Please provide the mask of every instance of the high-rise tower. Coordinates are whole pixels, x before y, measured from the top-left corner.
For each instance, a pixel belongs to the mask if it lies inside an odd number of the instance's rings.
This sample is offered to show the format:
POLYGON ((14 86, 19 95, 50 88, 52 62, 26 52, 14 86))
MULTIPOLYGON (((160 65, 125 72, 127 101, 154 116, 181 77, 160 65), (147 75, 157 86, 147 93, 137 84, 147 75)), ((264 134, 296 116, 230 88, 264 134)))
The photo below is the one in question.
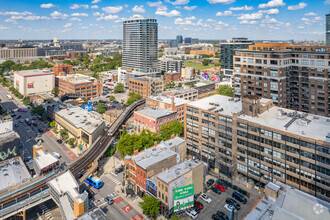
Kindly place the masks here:
POLYGON ((123 22, 123 67, 128 68, 134 70, 146 72, 152 72, 157 70, 158 60, 158 26, 157 19, 149 18, 133 18, 127 20, 123 22))
POLYGON ((326 15, 326 46, 330 47, 330 13, 326 15))

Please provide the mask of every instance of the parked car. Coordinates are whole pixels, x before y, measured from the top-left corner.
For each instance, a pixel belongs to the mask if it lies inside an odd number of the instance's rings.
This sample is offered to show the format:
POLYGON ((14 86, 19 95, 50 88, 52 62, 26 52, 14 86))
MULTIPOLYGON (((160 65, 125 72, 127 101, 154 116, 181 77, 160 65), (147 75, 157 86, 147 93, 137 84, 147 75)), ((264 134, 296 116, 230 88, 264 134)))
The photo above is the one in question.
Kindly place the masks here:
POLYGON ((215 187, 211 187, 211 190, 216 193, 219 194, 221 194, 221 190, 215 187))
POLYGON ((18 119, 22 117, 22 115, 19 115, 15 118, 18 119))
POLYGON ((232 205, 226 204, 224 206, 224 208, 230 212, 232 211, 232 207, 234 212, 237 212, 236 208, 233 206, 232 205), (234 207, 234 208, 233 207, 234 207))
POLYGON ((85 189, 84 192, 85 190, 88 194, 88 198, 91 199, 92 199, 94 195, 93 191, 89 188, 90 189, 85 189))
POLYGON ((244 196, 237 192, 233 192, 232 195, 232 197, 240 202, 242 202, 244 205, 247 201, 247 200, 244 196))
POLYGON ((193 209, 189 209, 191 210, 186 210, 185 213, 193 219, 196 219, 198 217, 198 213, 193 209))
POLYGON ((43 132, 44 131, 43 128, 38 128, 39 133, 40 132, 43 132))
POLYGON ((109 205, 110 205, 114 203, 114 201, 108 194, 105 198, 105 202, 106 200, 109 205))
POLYGON ((213 214, 212 217, 213 220, 223 220, 221 217, 216 214, 213 214))
POLYGON ((15 127, 19 127, 19 124, 17 123, 15 123, 15 127))
POLYGON ((207 187, 209 187, 213 185, 215 181, 213 180, 215 179, 209 179, 206 183, 207 187))
POLYGON ((196 206, 202 210, 204 207, 204 205, 200 202, 195 200, 194 202, 194 206, 196 206))
POLYGON ((223 220, 229 220, 229 217, 224 213, 220 211, 219 212, 218 210, 216 214, 223 220))
POLYGON ((31 123, 35 126, 37 126, 37 125, 36 121, 34 121, 31 123))
POLYGON ((25 121, 22 119, 20 119, 19 122, 22 123, 25 121))
POLYGON ((53 152, 52 155, 58 159, 62 158, 61 157, 61 155, 59 153, 55 152, 53 152))
POLYGON ((201 210, 199 207, 195 206, 194 205, 194 209, 198 214, 202 211, 201 210))
POLYGON ((227 191, 225 190, 227 189, 223 186, 219 184, 216 184, 215 187, 219 189, 223 192, 227 191))
POLYGON ((29 126, 31 126, 31 122, 28 121, 27 124, 29 126))
POLYGON ((41 137, 42 135, 43 134, 39 133, 38 132, 37 137, 41 137))
POLYGON ((121 173, 123 171, 123 167, 122 166, 120 167, 115 170, 115 174, 121 173))
POLYGON ((63 141, 59 139, 56 141, 60 144, 64 143, 63 142, 63 141))
POLYGON ((210 199, 206 194, 202 193, 200 196, 201 199, 208 203, 211 203, 212 199, 211 201, 211 197, 210 199))
POLYGON ((236 201, 233 199, 228 197, 226 200, 226 203, 232 205, 234 205, 237 210, 240 210, 240 204, 236 201))

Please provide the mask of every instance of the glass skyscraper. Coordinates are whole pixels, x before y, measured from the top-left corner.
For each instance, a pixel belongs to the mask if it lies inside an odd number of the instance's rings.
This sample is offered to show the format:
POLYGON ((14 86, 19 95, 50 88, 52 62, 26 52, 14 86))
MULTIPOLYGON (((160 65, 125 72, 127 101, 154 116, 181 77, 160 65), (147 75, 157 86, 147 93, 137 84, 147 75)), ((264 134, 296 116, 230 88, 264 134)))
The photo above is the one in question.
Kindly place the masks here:
POLYGON ((133 18, 127 20, 123 22, 123 67, 128 68, 134 70, 145 72, 152 72, 157 70, 158 60, 158 26, 157 19, 149 18, 133 18))
POLYGON ((330 13, 326 15, 326 46, 330 47, 330 13))

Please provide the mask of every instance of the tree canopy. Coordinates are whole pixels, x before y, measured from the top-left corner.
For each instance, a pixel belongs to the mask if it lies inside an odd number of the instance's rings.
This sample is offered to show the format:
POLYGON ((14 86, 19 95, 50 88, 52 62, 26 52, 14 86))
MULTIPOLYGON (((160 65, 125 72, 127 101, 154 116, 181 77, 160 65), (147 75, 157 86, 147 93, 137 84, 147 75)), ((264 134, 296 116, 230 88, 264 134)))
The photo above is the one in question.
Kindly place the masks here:
POLYGON ((109 98, 109 101, 111 101, 115 100, 115 96, 111 95, 109 98))
POLYGON ((115 94, 118 93, 124 92, 124 84, 123 83, 119 83, 115 86, 114 91, 115 94))
POLYGON ((218 94, 231 97, 234 97, 234 92, 232 88, 228 85, 221 85, 220 87, 219 85, 218 92, 217 90, 218 94))
POLYGON ((103 103, 98 103, 97 108, 97 112, 101 114, 105 113, 107 109, 107 106, 103 103))
POLYGON ((135 94, 137 93, 130 92, 127 100, 125 104, 127 106, 131 105, 133 103, 137 100, 141 99, 142 98, 140 94, 135 94))
POLYGON ((31 113, 35 115, 37 115, 42 116, 44 113, 44 109, 42 105, 39 105, 35 107, 32 107, 31 113))
POLYGON ((139 205, 143 211, 143 213, 152 216, 150 217, 154 217, 158 212, 159 214, 160 206, 160 201, 155 198, 151 196, 146 196, 141 199, 144 201, 140 202, 139 201, 139 205))

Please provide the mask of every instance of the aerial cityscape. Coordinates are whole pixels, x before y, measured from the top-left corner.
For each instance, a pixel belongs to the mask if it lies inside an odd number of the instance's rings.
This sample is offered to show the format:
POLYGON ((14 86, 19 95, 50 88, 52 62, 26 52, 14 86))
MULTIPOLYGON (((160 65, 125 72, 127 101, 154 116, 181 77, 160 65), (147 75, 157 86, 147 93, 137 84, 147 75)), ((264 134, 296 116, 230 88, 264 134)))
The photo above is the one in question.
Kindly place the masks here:
POLYGON ((133 0, 30 1, 22 0, 0 1, 0 220, 134 220, 151 219, 187 220, 192 219, 209 220, 327 220, 330 216, 330 0, 133 0))

